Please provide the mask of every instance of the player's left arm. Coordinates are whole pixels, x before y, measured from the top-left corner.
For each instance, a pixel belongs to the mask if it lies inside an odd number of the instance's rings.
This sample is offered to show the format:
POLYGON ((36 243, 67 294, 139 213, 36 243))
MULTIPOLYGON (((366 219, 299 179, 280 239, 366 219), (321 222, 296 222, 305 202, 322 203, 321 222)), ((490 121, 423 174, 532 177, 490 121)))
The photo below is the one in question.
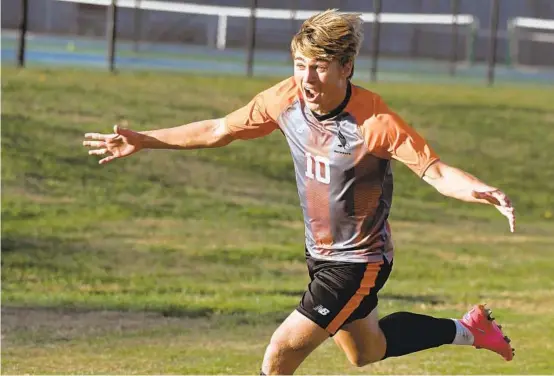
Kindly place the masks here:
POLYGON ((464 201, 469 202, 492 204, 508 219, 511 233, 515 231, 515 212, 511 201, 507 195, 499 189, 488 185, 472 175, 462 170, 437 160, 426 169, 423 175, 423 180, 427 182, 443 195, 464 201))
POLYGON ((515 227, 515 216, 514 209, 510 200, 505 193, 494 187, 488 185, 468 173, 442 162, 426 140, 397 114, 389 109, 379 97, 376 106, 376 114, 368 120, 365 129, 366 141, 370 151, 380 157, 388 159, 394 159, 404 164, 443 195, 465 201, 492 204, 509 220, 510 230, 514 233, 515 227))

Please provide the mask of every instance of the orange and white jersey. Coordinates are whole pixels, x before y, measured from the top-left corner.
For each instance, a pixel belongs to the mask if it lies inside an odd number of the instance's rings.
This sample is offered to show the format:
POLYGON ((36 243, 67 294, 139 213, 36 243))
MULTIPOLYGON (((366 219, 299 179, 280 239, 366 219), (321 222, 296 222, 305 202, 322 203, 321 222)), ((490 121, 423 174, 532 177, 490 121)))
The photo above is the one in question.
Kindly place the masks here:
POLYGON ((392 259, 392 243, 388 218, 392 202, 393 182, 390 162, 392 158, 403 163, 421 177, 425 171, 438 157, 423 138, 385 105, 380 96, 368 90, 350 84, 347 96, 348 102, 329 116, 315 116, 304 103, 300 90, 292 77, 260 93, 248 104, 225 117, 225 123, 229 131, 238 139, 249 139, 264 136, 279 128, 285 136, 289 145, 295 168, 297 186, 305 224, 306 248, 314 258, 328 260, 350 262, 380 262, 384 252, 388 258, 392 259))

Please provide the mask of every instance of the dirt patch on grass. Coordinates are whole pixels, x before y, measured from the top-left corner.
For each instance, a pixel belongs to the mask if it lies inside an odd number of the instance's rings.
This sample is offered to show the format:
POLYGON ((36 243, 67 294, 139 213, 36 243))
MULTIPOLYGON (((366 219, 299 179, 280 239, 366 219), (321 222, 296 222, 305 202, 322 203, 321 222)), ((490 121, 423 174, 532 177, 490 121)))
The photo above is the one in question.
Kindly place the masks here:
POLYGON ((74 197, 59 197, 43 195, 38 194, 25 191, 24 189, 18 187, 18 188, 11 187, 7 189, 11 195, 20 197, 26 200, 31 203, 42 204, 68 204, 73 203, 77 201, 74 197))
POLYGON ((138 333, 159 328, 172 326, 179 327, 186 327, 192 324, 197 328, 204 326, 209 327, 208 319, 181 317, 166 317, 162 313, 150 312, 134 312, 93 310, 22 307, 7 307, 3 306, 1 314, 2 318, 1 330, 2 334, 2 344, 7 345, 14 343, 45 343, 63 341, 68 341, 79 338, 92 337, 108 334, 129 334, 133 332, 138 333))

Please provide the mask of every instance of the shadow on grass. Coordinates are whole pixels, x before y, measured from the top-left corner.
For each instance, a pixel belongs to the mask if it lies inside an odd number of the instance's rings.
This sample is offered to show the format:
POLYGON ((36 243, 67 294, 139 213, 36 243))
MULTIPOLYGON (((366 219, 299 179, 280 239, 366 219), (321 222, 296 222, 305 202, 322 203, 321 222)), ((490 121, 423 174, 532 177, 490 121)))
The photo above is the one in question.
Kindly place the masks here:
POLYGON ((38 345, 59 343, 81 338, 90 338, 108 335, 122 335, 160 330, 170 330, 176 332, 184 328, 211 326, 212 320, 207 316, 211 313, 207 310, 187 310, 183 308, 169 312, 164 311, 122 310, 67 305, 55 307, 39 306, 9 306, 2 304, 2 336, 3 344, 27 344, 38 345))
POLYGON ((198 308, 190 309, 186 307, 176 306, 169 306, 169 307, 150 310, 152 312, 158 312, 164 317, 175 317, 194 318, 207 317, 211 316, 214 312, 214 310, 210 308, 198 308))
POLYGON ((78 306, 69 304, 60 306, 2 305, 2 335, 8 334, 10 341, 28 340, 34 343, 43 341, 64 340, 69 338, 113 332, 141 331, 173 325, 177 328, 183 328, 202 327, 215 329, 220 328, 234 328, 240 325, 257 326, 273 326, 281 322, 288 316, 290 312, 272 312, 264 314, 248 312, 235 312, 217 313, 210 309, 190 309, 186 307, 169 307, 163 308, 118 310, 111 308, 78 306))
POLYGON ((1 249, 2 253, 7 253, 28 248, 39 248, 42 244, 38 239, 34 239, 30 238, 24 239, 17 237, 5 236, 3 233, 2 236, 1 249))
POLYGON ((410 295, 390 294, 384 293, 379 295, 379 298, 383 300, 389 300, 406 302, 413 303, 422 303, 432 305, 436 305, 443 304, 446 302, 440 298, 435 296, 417 295, 410 295))
POLYGON ((16 312, 18 317, 21 318, 31 314, 57 315, 71 317, 77 317, 96 313, 99 314, 111 314, 120 316, 131 315, 141 315, 155 317, 165 317, 196 318, 208 317, 214 313, 214 309, 204 308, 192 308, 174 306, 160 307, 146 307, 143 309, 118 309, 113 307, 91 306, 66 303, 58 306, 9 305, 3 304, 2 311, 2 316, 16 312))
POLYGON ((95 247, 86 242, 72 242, 55 236, 47 237, 28 237, 16 236, 2 233, 2 238, 1 251, 6 257, 3 261, 11 268, 24 268, 34 266, 49 270, 61 270, 74 271, 78 269, 82 266, 74 258, 75 255, 82 254, 89 258, 94 256, 95 247))

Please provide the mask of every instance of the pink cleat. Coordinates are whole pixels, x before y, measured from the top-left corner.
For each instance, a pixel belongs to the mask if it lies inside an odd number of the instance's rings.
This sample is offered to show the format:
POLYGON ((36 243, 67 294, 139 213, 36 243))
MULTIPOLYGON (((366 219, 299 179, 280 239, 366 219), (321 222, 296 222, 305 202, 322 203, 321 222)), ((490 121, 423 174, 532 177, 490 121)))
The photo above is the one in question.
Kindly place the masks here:
POLYGON ((516 352, 510 345, 510 339, 502 333, 501 326, 496 324, 492 316, 492 311, 488 309, 483 305, 476 305, 468 312, 464 316, 460 322, 471 331, 474 337, 474 342, 473 346, 478 349, 482 348, 490 350, 497 353, 506 359, 506 361, 511 361, 516 352))

